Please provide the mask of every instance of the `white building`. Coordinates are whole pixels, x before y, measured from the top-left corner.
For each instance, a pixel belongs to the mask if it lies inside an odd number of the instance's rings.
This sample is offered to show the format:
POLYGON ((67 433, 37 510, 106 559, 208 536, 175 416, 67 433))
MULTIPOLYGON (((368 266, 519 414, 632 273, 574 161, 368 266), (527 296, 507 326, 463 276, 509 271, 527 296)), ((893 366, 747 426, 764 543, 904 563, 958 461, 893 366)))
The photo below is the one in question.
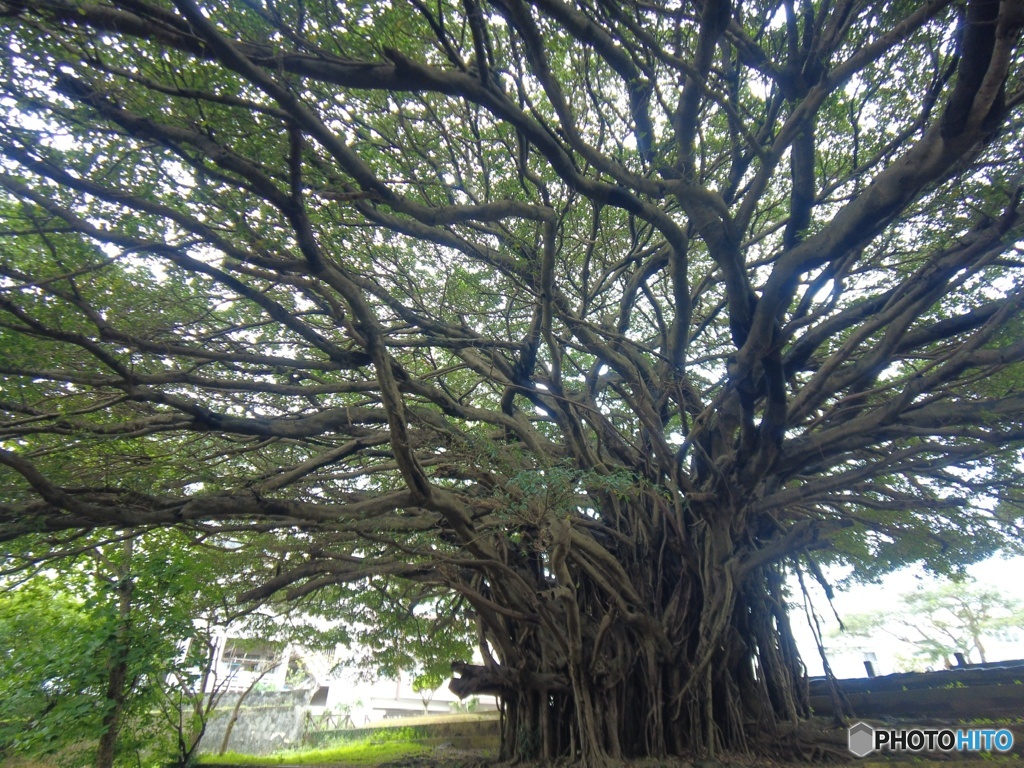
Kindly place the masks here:
MULTIPOLYGON (((413 691, 412 676, 403 675, 398 679, 364 680, 354 666, 345 666, 347 653, 343 647, 329 651, 304 649, 300 646, 234 636, 224 633, 215 643, 213 671, 208 687, 233 692, 243 692, 252 688, 271 691, 311 690, 309 708, 314 715, 330 712, 335 713, 355 728, 384 719, 430 714, 446 714, 455 711, 461 700, 447 688, 447 683, 433 691, 413 691)), ((494 697, 483 697, 477 703, 479 712, 498 708, 494 697)))

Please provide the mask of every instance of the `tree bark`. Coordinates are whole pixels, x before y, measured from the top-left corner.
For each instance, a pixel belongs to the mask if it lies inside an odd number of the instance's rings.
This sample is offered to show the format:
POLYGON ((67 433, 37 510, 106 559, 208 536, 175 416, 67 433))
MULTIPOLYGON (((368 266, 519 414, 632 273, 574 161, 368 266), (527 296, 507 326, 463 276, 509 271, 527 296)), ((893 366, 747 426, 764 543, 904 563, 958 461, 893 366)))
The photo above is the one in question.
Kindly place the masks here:
POLYGON ((1002 531, 971 495, 1017 491, 1016 449, 1024 438, 1024 396, 1019 391, 1024 274, 1011 245, 1024 220, 1019 161, 1021 2, 965 1, 962 19, 946 0, 854 13, 855 4, 784 3, 785 26, 762 24, 724 0, 696 2, 697 12, 645 2, 639 22, 630 4, 502 0, 483 15, 475 3, 453 4, 379 4, 358 15, 305 3, 292 14, 228 3, 38 0, 5 22, 21 52, 0 62, 30 75, 0 80, 8 104, 32 103, 45 130, 20 119, 0 130, 5 228, 19 245, 1 263, 0 330, 20 341, 0 374, 31 397, 1 397, 0 468, 21 478, 0 501, 0 539, 113 526, 196 526, 203 536, 248 530, 274 572, 242 599, 262 599, 284 589, 294 601, 336 585, 361 610, 358 585, 384 580, 402 585, 400 603, 456 594, 479 621, 483 666, 462 666, 453 691, 501 695, 504 759, 573 757, 593 766, 629 757, 771 748, 808 709, 805 675, 784 610, 782 564, 823 545, 870 572, 909 557, 950 565, 1013 541, 1017 517, 1002 531), (112 435, 124 443, 125 482, 94 469, 90 446, 112 435), (149 437, 209 444, 201 453, 168 449, 151 468, 149 437), (957 467, 991 467, 995 489, 964 479, 957 467), (66 149, 37 139, 61 129, 81 143, 66 149), (154 259, 148 278, 119 253, 154 259), (90 462, 51 462, 58 446, 90 462), (110 38, 108 62, 96 58, 96 40, 110 38), (181 483, 210 471, 217 483, 181 483), (172 312, 141 315, 155 301, 172 312), (111 302, 109 285, 130 293, 111 302))
POLYGON ((233 707, 218 751, 218 755, 223 755, 226 753, 229 741, 235 725, 240 715, 240 710, 245 700, 255 688, 258 683, 271 671, 284 661, 283 653, 274 659, 266 664, 262 670, 253 679, 244 691, 240 693, 238 698, 233 707))
POLYGON ((96 754, 96 768, 112 768, 116 755, 117 740, 122 727, 125 708, 129 691, 129 659, 132 610, 133 586, 130 570, 134 539, 127 539, 123 545, 123 560, 116 574, 117 620, 110 642, 110 655, 107 668, 107 678, 104 696, 106 711, 103 718, 96 754))
MULTIPOLYGON (((729 750, 745 751, 777 741, 780 729, 810 715, 806 676, 786 614, 780 564, 750 565, 749 555, 734 535, 736 516, 706 516, 704 527, 687 542, 673 535, 667 527, 659 531, 667 545, 661 554, 620 560, 644 568, 623 584, 615 573, 596 570, 564 527, 554 526, 549 575, 536 581, 538 601, 546 601, 543 620, 526 628, 491 614, 479 613, 487 642, 483 658, 496 660, 482 666, 452 665, 458 676, 450 686, 459 695, 498 693, 502 700, 502 760, 553 760, 567 755, 592 767, 631 757, 692 753, 713 756, 729 750), (695 560, 664 553, 692 554, 696 545, 706 556, 695 560)), ((507 593, 508 586, 493 584, 491 589, 507 593)))

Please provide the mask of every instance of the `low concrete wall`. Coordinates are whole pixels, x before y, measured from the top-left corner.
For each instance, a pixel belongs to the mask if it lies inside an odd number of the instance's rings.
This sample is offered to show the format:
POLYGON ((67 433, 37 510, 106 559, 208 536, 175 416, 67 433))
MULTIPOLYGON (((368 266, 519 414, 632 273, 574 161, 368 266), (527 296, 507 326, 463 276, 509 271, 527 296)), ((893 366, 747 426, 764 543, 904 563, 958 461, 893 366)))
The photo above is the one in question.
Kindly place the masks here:
MULTIPOLYGON (((313 691, 300 690, 283 692, 252 692, 244 700, 227 746, 227 750, 246 754, 261 755, 301 746, 306 708, 313 691)), ((228 694, 222 699, 209 722, 200 747, 200 753, 217 753, 219 749, 232 712, 238 700, 238 694, 228 694)))
MULTIPOLYGON (((836 681, 856 717, 921 717, 965 720, 1018 718, 1024 711, 1024 664, 1015 661, 923 673, 901 673, 871 678, 859 678, 836 681)), ((834 708, 825 680, 815 679, 809 684, 810 704, 816 714, 831 715, 834 708)))

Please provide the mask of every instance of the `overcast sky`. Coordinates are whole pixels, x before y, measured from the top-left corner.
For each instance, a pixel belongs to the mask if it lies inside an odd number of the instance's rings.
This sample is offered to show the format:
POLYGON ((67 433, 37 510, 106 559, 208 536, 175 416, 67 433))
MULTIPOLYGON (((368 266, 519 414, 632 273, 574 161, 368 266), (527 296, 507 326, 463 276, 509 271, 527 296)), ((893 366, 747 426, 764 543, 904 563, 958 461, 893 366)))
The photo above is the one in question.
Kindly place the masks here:
MULTIPOLYGON (((845 591, 836 591, 834 605, 840 617, 884 609, 890 606, 902 595, 922 587, 938 586, 936 579, 919 568, 907 568, 889 575, 881 583, 855 586, 845 591)), ((967 571, 977 580, 978 585, 996 588, 1010 597, 1024 601, 1024 557, 1004 558, 995 557, 971 567, 967 571)), ((802 610, 794 610, 790 615, 804 661, 812 677, 823 674, 822 663, 802 610)), ((878 637, 865 641, 865 650, 870 648, 878 657, 877 670, 880 675, 894 672, 894 657, 899 651, 897 642, 881 633, 878 637)), ((836 675, 841 678, 866 676, 863 652, 850 651, 846 653, 830 653, 830 662, 836 675)), ((985 645, 989 661, 1024 658, 1024 632, 1012 641, 991 640, 985 645)), ((827 635, 837 628, 837 623, 820 588, 813 591, 815 607, 821 619, 826 646, 838 642, 827 635)), ((799 600, 798 587, 792 599, 799 600)), ((903 654, 910 656, 905 648, 903 654)))

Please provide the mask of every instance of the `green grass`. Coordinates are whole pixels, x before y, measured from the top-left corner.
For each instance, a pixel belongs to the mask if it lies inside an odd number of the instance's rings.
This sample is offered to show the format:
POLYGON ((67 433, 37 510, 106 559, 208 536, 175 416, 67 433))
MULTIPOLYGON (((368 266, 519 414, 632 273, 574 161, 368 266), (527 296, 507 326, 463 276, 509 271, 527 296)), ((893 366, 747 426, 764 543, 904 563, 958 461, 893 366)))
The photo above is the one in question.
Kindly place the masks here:
POLYGON ((283 764, 292 765, 306 765, 336 763, 357 766, 374 765, 378 763, 392 761, 429 752, 429 748, 408 739, 408 733, 389 734, 384 730, 362 739, 343 742, 334 746, 302 751, 292 750, 265 756, 255 756, 229 752, 221 756, 204 755, 200 757, 199 765, 255 765, 270 766, 283 764))

